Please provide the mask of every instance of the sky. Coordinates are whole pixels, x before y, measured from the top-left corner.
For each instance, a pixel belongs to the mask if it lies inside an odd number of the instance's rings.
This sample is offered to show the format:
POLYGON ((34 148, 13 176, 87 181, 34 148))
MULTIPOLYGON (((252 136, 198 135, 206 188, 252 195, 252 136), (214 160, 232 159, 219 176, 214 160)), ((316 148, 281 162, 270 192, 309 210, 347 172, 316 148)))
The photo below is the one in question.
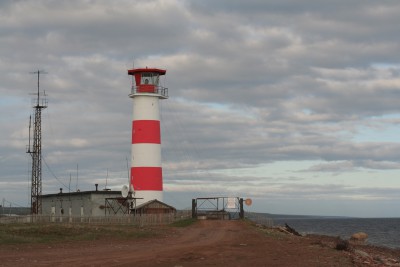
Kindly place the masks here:
POLYGON ((244 208, 249 211, 270 213, 370 217, 400 217, 400 16, 400 2, 395 0, 324 0, 228 0, 137 0, 78 0, 65 1, 47 0, 5 0, 0 2, 0 198, 6 205, 30 206, 31 157, 27 153, 29 116, 34 113, 31 102, 37 87, 37 76, 30 73, 39 70, 47 71, 40 78, 40 88, 47 93, 48 107, 42 111, 43 193, 93 190, 94 184, 116 190, 128 183, 128 162, 131 146, 132 101, 129 97, 131 80, 126 71, 134 67, 154 67, 168 70, 162 82, 169 92, 169 99, 160 101, 164 190, 164 202, 181 209, 191 207, 191 198, 224 196, 251 198, 253 204, 244 208))

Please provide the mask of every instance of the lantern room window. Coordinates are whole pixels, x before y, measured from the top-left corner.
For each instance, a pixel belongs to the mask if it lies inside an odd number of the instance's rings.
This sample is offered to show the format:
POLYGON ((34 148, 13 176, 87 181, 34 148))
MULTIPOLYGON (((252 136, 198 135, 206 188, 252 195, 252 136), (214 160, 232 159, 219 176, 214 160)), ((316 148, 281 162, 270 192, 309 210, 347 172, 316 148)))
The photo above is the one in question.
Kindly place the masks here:
POLYGON ((154 85, 158 86, 159 84, 159 74, 157 73, 142 73, 141 76, 141 84, 144 85, 148 84, 149 85, 154 85))

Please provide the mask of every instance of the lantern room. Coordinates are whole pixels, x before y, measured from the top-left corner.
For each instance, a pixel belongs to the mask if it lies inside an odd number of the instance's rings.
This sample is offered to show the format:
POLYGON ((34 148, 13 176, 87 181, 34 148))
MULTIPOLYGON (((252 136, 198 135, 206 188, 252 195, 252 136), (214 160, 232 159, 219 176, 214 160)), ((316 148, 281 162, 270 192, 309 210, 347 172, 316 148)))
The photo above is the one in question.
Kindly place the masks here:
POLYGON ((149 95, 147 94, 155 95, 161 98, 168 98, 168 92, 167 88, 160 86, 160 76, 165 75, 166 71, 161 69, 151 68, 141 68, 128 70, 128 75, 133 75, 132 82, 132 91, 129 97, 134 97, 138 95, 144 95, 142 94, 149 95))

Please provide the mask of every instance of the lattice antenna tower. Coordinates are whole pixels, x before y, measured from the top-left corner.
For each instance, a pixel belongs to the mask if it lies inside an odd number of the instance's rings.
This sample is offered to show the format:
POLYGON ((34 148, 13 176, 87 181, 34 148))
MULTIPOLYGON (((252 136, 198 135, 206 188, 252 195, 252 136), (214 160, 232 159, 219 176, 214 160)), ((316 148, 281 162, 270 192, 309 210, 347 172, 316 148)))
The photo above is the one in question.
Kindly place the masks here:
POLYGON ((47 74, 44 70, 39 70, 30 73, 37 75, 37 93, 33 93, 36 97, 32 99, 32 105, 35 111, 33 129, 33 141, 31 147, 31 118, 30 116, 29 129, 29 144, 27 148, 27 153, 31 154, 32 160, 31 183, 31 214, 42 214, 42 203, 41 199, 42 191, 42 159, 41 148, 42 144, 41 123, 41 110, 47 108, 48 103, 46 97, 46 92, 40 93, 40 74, 47 74))

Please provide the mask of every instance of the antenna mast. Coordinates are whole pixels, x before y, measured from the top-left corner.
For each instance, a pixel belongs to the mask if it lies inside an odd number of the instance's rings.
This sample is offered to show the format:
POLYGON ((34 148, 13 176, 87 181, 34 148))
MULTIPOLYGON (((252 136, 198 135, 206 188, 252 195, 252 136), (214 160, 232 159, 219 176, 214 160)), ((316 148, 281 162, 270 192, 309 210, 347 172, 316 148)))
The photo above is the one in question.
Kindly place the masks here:
POLYGON ((31 148, 30 135, 31 121, 29 127, 29 143, 27 151, 32 157, 31 187, 31 214, 42 214, 42 203, 41 199, 42 191, 42 166, 41 143, 41 110, 47 108, 47 103, 46 94, 40 92, 40 74, 48 74, 44 71, 39 70, 30 74, 37 74, 37 95, 35 92, 36 99, 32 100, 33 107, 35 110, 33 136, 33 143, 31 148))

